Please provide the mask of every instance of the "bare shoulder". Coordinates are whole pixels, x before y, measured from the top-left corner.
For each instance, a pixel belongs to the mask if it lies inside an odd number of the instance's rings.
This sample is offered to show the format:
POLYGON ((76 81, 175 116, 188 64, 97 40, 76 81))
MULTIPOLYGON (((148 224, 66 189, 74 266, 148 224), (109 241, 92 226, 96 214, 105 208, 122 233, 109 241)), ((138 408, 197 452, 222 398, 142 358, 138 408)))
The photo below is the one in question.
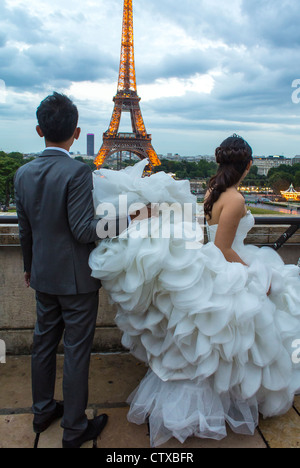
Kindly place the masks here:
POLYGON ((239 221, 246 213, 246 209, 245 200, 243 196, 234 188, 229 188, 224 192, 223 192, 213 206, 211 216, 211 217, 206 219, 210 225, 219 224, 221 218, 226 220, 227 223, 228 220, 235 219, 239 221))
POLYGON ((231 201, 235 203, 236 204, 244 205, 245 204, 245 200, 242 194, 235 189, 231 188, 228 188, 221 196, 226 202, 231 201))
POLYGON ((238 215, 240 213, 242 217, 245 213, 246 209, 245 200, 242 194, 237 191, 238 190, 232 189, 228 189, 227 191, 222 194, 222 205, 223 210, 234 212, 238 215))

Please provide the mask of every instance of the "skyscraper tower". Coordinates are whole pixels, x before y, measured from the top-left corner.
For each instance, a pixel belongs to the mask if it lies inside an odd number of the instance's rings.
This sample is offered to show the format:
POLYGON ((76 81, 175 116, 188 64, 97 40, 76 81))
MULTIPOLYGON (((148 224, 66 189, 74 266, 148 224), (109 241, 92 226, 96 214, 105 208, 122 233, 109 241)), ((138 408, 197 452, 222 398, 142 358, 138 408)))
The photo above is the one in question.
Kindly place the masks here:
POLYGON ((151 142, 151 135, 147 134, 139 103, 141 100, 137 93, 134 53, 133 16, 132 0, 124 0, 121 55, 117 94, 113 99, 114 103, 114 108, 110 124, 108 129, 103 135, 103 144, 95 160, 97 168, 101 167, 106 159, 112 154, 118 152, 125 151, 136 154, 141 159, 148 159, 150 168, 161 164, 151 142), (129 112, 131 116, 132 133, 118 133, 121 119, 122 112, 129 112))
POLYGON ((90 156, 95 156, 95 143, 94 145, 95 138, 94 134, 87 134, 87 155, 90 156))

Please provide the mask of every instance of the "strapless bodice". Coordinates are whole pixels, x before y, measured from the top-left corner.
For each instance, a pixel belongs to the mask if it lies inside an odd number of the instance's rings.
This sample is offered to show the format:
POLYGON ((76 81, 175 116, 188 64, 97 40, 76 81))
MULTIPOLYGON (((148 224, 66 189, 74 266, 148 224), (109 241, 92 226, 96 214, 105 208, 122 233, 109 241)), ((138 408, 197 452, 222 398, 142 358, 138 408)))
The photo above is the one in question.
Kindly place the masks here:
MULTIPOLYGON (((250 210, 248 210, 247 214, 242 218, 239 224, 234 241, 233 246, 243 244, 243 243, 247 236, 249 232, 253 227, 255 225, 255 221, 253 216, 250 210)), ((218 228, 218 224, 214 225, 210 225, 212 226, 207 225, 207 228, 208 238, 210 242, 214 242, 218 228)))

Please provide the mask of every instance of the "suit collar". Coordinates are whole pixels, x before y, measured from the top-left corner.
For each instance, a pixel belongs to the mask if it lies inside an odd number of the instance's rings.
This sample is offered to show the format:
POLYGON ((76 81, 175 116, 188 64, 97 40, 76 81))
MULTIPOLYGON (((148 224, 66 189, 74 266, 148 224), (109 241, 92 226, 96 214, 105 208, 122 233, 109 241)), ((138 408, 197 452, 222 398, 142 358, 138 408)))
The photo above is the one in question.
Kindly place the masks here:
POLYGON ((53 156, 57 156, 70 157, 70 155, 66 152, 59 148, 56 149, 52 148, 46 148, 40 156, 42 157, 53 156))

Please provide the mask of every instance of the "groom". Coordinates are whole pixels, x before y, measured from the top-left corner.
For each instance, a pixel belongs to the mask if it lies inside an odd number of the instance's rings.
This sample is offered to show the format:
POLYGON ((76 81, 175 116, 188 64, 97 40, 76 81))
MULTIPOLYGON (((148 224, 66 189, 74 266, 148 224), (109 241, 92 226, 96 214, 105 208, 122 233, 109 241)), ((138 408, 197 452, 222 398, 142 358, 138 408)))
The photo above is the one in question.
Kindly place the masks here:
MULTIPOLYGON (((38 434, 42 433, 56 420, 62 417, 62 425, 64 429, 63 448, 79 448, 85 442, 97 438, 107 423, 108 416, 104 414, 89 422, 85 413, 88 400, 88 381, 90 357, 96 324, 99 291, 101 283, 92 277, 88 262, 90 253, 99 239, 96 232, 97 222, 94 217, 92 172, 88 166, 70 158, 69 149, 80 136, 77 107, 65 96, 55 93, 43 100, 37 111, 38 126, 36 131, 40 137, 45 138, 46 150, 37 158, 19 169, 15 178, 15 190, 21 243, 24 261, 25 283, 36 291, 37 313, 32 360, 32 387, 33 393, 34 431, 38 434), (56 370, 56 352, 63 334, 65 355, 63 385, 64 403, 55 402, 54 397, 56 370)), ((116 232, 115 222, 117 222, 117 234, 128 227, 128 218, 115 220, 114 226, 107 225, 107 231, 116 232)))

